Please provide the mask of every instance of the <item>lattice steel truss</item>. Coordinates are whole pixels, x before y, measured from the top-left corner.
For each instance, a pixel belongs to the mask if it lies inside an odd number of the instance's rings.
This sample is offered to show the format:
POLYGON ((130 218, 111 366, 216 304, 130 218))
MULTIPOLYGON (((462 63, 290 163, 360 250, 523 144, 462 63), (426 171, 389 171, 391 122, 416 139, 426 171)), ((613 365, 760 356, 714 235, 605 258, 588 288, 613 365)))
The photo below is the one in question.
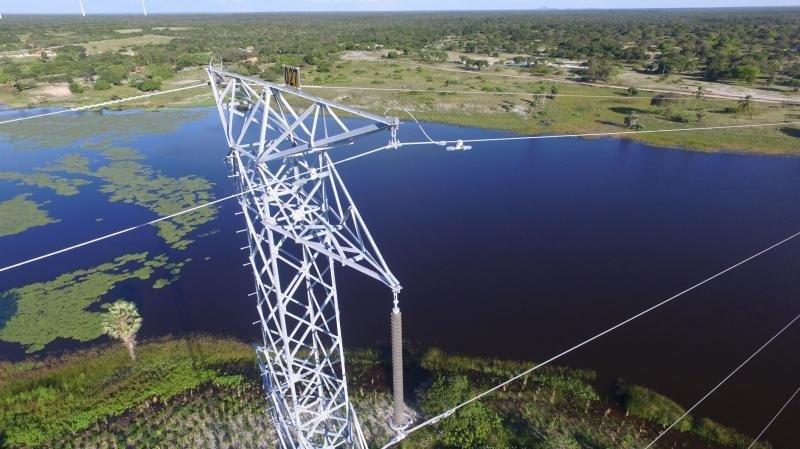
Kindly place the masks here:
POLYGON ((335 273, 337 264, 353 268, 385 284, 396 294, 401 286, 386 264, 333 163, 330 150, 371 133, 386 132, 389 145, 396 144, 397 119, 378 116, 304 93, 299 90, 242 76, 209 66, 208 73, 230 151, 226 161, 241 194, 240 201, 249 241, 249 262, 253 270, 264 345, 257 348, 265 391, 271 403, 271 412, 282 448, 367 448, 348 395, 341 335, 335 273), (367 122, 351 130, 340 118, 341 112, 367 122))

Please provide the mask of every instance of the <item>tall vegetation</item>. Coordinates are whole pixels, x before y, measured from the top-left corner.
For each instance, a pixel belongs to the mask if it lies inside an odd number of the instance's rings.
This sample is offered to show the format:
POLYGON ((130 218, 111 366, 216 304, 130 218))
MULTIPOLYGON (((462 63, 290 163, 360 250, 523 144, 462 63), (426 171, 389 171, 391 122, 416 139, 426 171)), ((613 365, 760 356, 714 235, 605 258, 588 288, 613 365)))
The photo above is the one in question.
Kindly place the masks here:
POLYGON ((121 341, 127 350, 131 359, 136 362, 136 337, 142 323, 142 319, 135 305, 130 302, 120 300, 113 303, 103 317, 102 326, 104 333, 113 338, 121 341))

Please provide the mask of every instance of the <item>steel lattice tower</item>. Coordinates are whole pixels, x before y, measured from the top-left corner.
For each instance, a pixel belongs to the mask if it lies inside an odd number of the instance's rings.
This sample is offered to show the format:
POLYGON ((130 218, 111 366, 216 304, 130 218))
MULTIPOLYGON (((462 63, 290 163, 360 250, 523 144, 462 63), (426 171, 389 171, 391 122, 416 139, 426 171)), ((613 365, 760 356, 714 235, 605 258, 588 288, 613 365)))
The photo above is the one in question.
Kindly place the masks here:
POLYGON ((401 286, 386 264, 340 176, 330 155, 332 149, 369 134, 385 132, 389 144, 396 143, 397 119, 378 116, 307 94, 297 89, 245 77, 209 66, 208 72, 230 152, 226 159, 240 194, 241 213, 245 220, 249 243, 249 264, 252 268, 263 340, 257 352, 265 390, 271 404, 270 412, 275 423, 281 448, 367 448, 348 394, 336 286, 336 265, 351 267, 387 285, 397 295, 401 286), (342 112, 368 122, 350 130, 339 117, 342 112))

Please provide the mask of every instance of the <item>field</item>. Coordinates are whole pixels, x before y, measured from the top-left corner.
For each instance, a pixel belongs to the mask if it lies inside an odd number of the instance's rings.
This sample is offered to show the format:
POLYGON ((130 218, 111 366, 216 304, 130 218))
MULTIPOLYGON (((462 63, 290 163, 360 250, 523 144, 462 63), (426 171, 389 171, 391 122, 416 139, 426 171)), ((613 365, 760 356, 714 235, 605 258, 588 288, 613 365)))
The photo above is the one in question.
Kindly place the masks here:
MULTIPOLYGON (((97 54, 107 52, 115 52, 124 49, 145 45, 157 45, 169 43, 174 37, 152 34, 123 38, 109 39, 88 42, 82 45, 87 49, 89 54, 97 54)), ((142 29, 129 29, 127 30, 114 30, 118 33, 125 34, 133 34, 140 33, 142 29)))

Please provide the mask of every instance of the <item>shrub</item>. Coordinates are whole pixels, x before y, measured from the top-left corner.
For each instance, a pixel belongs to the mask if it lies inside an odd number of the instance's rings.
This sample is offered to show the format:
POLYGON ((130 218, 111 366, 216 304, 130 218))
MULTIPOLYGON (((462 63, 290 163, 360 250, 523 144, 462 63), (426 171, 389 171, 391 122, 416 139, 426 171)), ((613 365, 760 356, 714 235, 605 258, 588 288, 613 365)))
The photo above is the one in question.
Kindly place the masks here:
POLYGON ((69 89, 71 93, 75 94, 79 94, 84 92, 83 86, 77 83, 73 82, 72 81, 69 85, 69 89))
POLYGON ((145 92, 149 92, 159 90, 161 87, 161 80, 156 78, 146 78, 136 83, 135 87, 141 91, 145 92))
POLYGON ((99 79, 95 82, 94 86, 94 90, 107 90, 111 88, 111 83, 103 79, 99 79))

